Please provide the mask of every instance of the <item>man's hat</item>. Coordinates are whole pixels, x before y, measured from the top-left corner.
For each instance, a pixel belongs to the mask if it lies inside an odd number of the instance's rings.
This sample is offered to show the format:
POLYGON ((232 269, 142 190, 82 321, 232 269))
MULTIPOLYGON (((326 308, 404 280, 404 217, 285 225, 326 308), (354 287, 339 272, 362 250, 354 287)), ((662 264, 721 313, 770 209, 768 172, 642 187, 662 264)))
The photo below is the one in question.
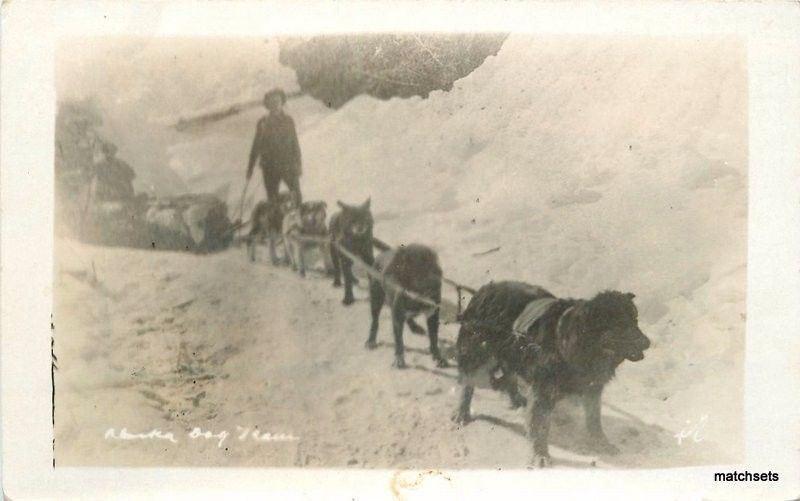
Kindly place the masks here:
POLYGON ((266 102, 270 98, 275 95, 281 96, 282 104, 285 104, 287 100, 286 94, 284 90, 276 87, 268 91, 264 96, 263 101, 266 102))

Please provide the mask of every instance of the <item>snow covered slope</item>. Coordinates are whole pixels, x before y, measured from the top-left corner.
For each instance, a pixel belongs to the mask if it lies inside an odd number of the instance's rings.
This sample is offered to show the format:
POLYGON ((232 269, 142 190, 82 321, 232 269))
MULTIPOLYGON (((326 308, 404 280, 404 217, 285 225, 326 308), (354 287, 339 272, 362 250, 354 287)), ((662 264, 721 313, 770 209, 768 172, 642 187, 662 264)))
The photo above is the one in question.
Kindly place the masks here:
MULTIPOLYGON (((512 35, 499 52, 448 92, 433 93, 430 98, 382 101, 361 96, 334 113, 309 100, 291 101, 287 109, 298 120, 305 172, 302 183, 305 198, 359 202, 371 195, 376 216, 376 235, 391 243, 421 242, 438 249, 446 275, 477 287, 491 280, 514 278, 542 285, 558 295, 588 297, 605 288, 635 292, 643 329, 654 342, 644 361, 624 364, 606 393, 607 402, 672 432, 699 426, 698 439, 731 458, 741 453, 746 256, 747 178, 747 90, 745 50, 733 41, 543 37, 512 35)), ((230 186, 228 202, 237 203, 253 129, 259 109, 190 136, 173 136, 165 146, 169 164, 195 192, 230 186)), ((235 96, 256 96, 278 81, 253 79, 257 66, 235 61, 210 80, 191 78, 215 67, 186 64, 175 76, 156 81, 161 88, 180 75, 180 92, 169 91, 174 113, 191 103, 214 105, 235 96)), ((251 201, 264 195, 258 182, 250 190, 251 201)), ((275 50, 260 63, 267 67, 275 62, 275 50)), ((125 158, 136 165, 135 151, 125 158)))
POLYGON ((361 97, 320 123, 301 138, 308 164, 304 185, 308 197, 358 201, 371 194, 379 219, 375 233, 393 243, 420 241, 439 249, 446 274, 478 286, 492 279, 518 278, 540 284, 561 295, 588 296, 607 288, 636 292, 643 327, 655 343, 646 361, 624 367, 610 392, 676 429, 707 417, 706 437, 724 443, 734 453, 740 450, 745 299, 747 158, 747 93, 744 49, 728 40, 709 42, 686 41, 542 38, 511 36, 497 56, 491 58, 448 93, 435 93, 428 99, 380 101, 361 97), (501 250, 479 257, 472 255, 497 247, 501 250))
MULTIPOLYGON (((390 320, 386 309, 378 337, 379 349, 370 352, 362 347, 370 325, 365 289, 356 289, 357 303, 347 310, 340 305, 341 292, 314 273, 303 281, 288 269, 248 263, 241 248, 207 256, 130 249, 91 247, 60 239, 57 244, 61 258, 56 276, 55 345, 59 368, 56 373, 55 452, 57 466, 212 466, 447 469, 452 468, 523 469, 530 459, 530 447, 525 437, 526 410, 510 410, 505 394, 478 389, 473 405, 476 421, 462 428, 449 420, 460 399, 456 367, 438 369, 427 351, 427 337, 406 334, 408 371, 393 370, 390 320), (105 438, 110 428, 117 437, 124 427, 129 434, 171 433, 175 442, 159 439, 124 440, 105 438), (253 438, 254 429, 259 434, 290 435, 298 440, 262 442, 253 438), (217 438, 191 437, 195 427, 217 438)), ((615 456, 599 456, 588 448, 581 408, 566 401, 557 406, 550 434, 555 468, 651 468, 715 463, 725 458, 714 444, 685 439, 681 445, 650 413, 632 414, 630 400, 608 397, 603 410, 605 431, 622 452, 615 456)), ((454 357, 457 325, 444 325, 439 342, 445 356, 454 357)))

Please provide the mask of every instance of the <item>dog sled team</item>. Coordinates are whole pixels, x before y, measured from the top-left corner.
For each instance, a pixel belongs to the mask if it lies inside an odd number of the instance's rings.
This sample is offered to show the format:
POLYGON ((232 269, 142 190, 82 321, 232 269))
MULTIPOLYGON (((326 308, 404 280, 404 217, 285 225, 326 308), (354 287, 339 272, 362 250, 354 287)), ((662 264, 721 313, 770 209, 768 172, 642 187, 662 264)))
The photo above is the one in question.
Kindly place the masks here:
MULTIPOLYGON (((614 454, 619 451, 604 435, 601 419, 601 397, 604 386, 613 378, 617 367, 625 361, 641 361, 651 342, 638 326, 638 313, 632 292, 602 291, 590 299, 558 298, 540 286, 514 281, 492 282, 477 290, 459 319, 460 327, 455 348, 462 393, 452 419, 461 426, 472 420, 470 408, 476 386, 506 392, 512 408, 528 407, 527 433, 533 447, 532 466, 545 467, 551 463, 548 447, 550 417, 557 400, 574 394, 582 400, 590 445, 601 454, 614 454), (527 387, 527 398, 519 388, 520 381, 527 387)), ((370 325, 365 347, 376 349, 380 313, 384 305, 389 307, 394 341, 394 368, 405 368, 403 333, 406 324, 413 333, 428 334, 432 358, 438 367, 449 366, 438 345, 439 308, 442 298, 443 273, 436 252, 423 244, 409 244, 393 249, 374 238, 369 199, 359 206, 338 202, 339 209, 326 225, 326 204, 319 201, 302 201, 299 185, 300 153, 293 120, 281 110, 287 98, 279 88, 266 94, 264 104, 271 113, 259 121, 247 171, 248 180, 259 157, 268 197, 253 210, 251 230, 247 238, 250 259, 255 261, 255 249, 259 242, 267 242, 272 263, 279 264, 277 241, 284 244, 283 260, 301 275, 305 275, 307 250, 316 249, 323 257, 325 268, 333 278, 333 285, 344 289, 342 302, 346 307, 354 303, 353 286, 358 282, 353 273, 354 257, 370 267, 369 282, 370 325), (417 316, 426 317, 426 329, 415 322, 417 316), (282 180, 291 190, 282 194, 278 189, 282 180)))

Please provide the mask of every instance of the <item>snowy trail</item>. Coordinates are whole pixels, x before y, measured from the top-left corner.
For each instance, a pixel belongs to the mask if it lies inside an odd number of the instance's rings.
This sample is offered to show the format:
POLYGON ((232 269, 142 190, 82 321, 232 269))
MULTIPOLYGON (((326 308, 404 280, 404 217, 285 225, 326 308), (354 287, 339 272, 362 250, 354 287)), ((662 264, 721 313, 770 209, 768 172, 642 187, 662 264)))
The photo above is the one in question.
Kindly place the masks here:
MULTIPOLYGON (((391 369, 392 347, 387 311, 382 320, 379 349, 371 353, 362 347, 370 323, 365 290, 355 291, 360 301, 348 309, 339 305, 341 292, 317 275, 302 280, 287 269, 248 263, 241 248, 210 256, 100 248, 60 240, 56 281, 55 330, 59 370, 56 375, 56 460, 59 465, 140 465, 413 468, 523 468, 529 456, 523 410, 510 411, 503 394, 479 389, 472 409, 478 420, 461 429, 449 421, 458 399, 457 369, 437 369, 427 351, 427 338, 406 333, 408 370, 391 369), (162 439, 120 440, 103 438, 107 430, 126 427, 130 433, 172 432, 177 444, 162 439), (251 433, 242 441, 240 435, 257 427, 260 433, 291 434, 300 440, 257 442, 251 433), (228 431, 226 439, 188 438, 194 426, 216 434, 228 431), (93 261, 99 283, 89 283, 93 261)), ((585 435, 580 409, 567 401, 558 406, 551 438, 555 467, 657 467, 707 463, 720 456, 711 444, 687 439, 679 446, 672 432, 630 413, 624 398, 615 397, 613 381, 603 414, 607 433, 623 452, 617 456, 594 457, 581 445, 585 435)), ((441 335, 444 355, 451 354, 458 326, 445 325, 441 335)))
MULTIPOLYGON (((359 203, 371 195, 377 235, 391 244, 420 242, 437 250, 446 276, 476 287, 493 280, 517 279, 541 285, 558 296, 587 298, 606 288, 635 293, 641 328, 653 342, 643 363, 623 364, 604 395, 607 402, 669 433, 637 423, 638 437, 624 434, 632 419, 607 408, 609 433, 630 442, 623 457, 601 458, 610 464, 651 466, 693 464, 710 454, 718 463, 743 457, 743 389, 747 269, 748 119, 746 46, 730 38, 708 40, 510 35, 499 52, 446 92, 434 92, 427 98, 379 100, 360 95, 336 111, 309 97, 290 101, 288 111, 296 120, 304 159, 302 185, 305 199, 359 203), (674 433, 698 430, 701 443, 678 446, 674 433)), ((307 290, 293 277, 268 269, 248 269, 235 253, 205 258, 91 249, 106 290, 133 294, 105 307, 117 316, 106 328, 95 296, 62 279, 68 297, 77 294, 76 311, 93 310, 95 317, 61 318, 57 325, 68 333, 56 341, 67 351, 86 342, 83 376, 125 387, 82 397, 89 401, 105 398, 109 421, 121 427, 130 416, 113 405, 139 390, 153 392, 136 407, 144 427, 160 422, 161 408, 178 408, 194 421, 217 412, 227 427, 281 418, 280 411, 263 411, 263 399, 291 395, 288 380, 306 392, 318 391, 307 405, 287 412, 293 429, 309 442, 315 432, 333 444, 357 441, 392 444, 378 432, 393 428, 388 411, 369 415, 359 406, 332 407, 338 392, 357 387, 364 397, 352 401, 404 409, 414 402, 432 432, 452 439, 447 419, 454 400, 452 380, 442 377, 442 394, 428 399, 435 410, 398 394, 397 387, 433 384, 421 369, 399 375, 388 370, 389 348, 370 355, 360 349, 368 317, 363 304, 343 311, 327 286, 307 290), (181 341, 203 357, 216 356, 222 361, 186 366, 210 377, 197 392, 182 383, 189 373, 173 374, 181 341), (108 356, 119 369, 137 363, 137 378, 164 385, 164 392, 131 385, 126 372, 100 363, 108 356), (351 423, 358 438, 330 438, 338 428, 323 420, 351 423), (227 398, 244 410, 243 424, 227 415, 227 398), (311 299, 324 307, 326 318, 303 314, 311 299), (289 360, 309 373, 274 372, 289 360), (263 303, 273 289, 286 296, 281 305, 263 303), (329 359, 332 372, 300 363, 329 359), (174 312, 164 311, 200 295, 208 296, 174 312), (296 417, 307 415, 318 424, 301 428, 296 417), (286 311, 299 317, 294 325, 280 320, 286 311), (251 356, 263 373, 242 364, 251 356), (222 338, 240 352, 226 353, 222 338), (212 387, 234 393, 214 396, 212 387), (363 431, 372 422, 379 431, 363 431)), ((120 156, 136 167, 145 187, 153 182, 152 170, 169 166, 192 192, 228 192, 228 207, 238 206, 253 128, 263 110, 254 109, 185 135, 165 128, 163 118, 256 98, 272 85, 297 90, 295 74, 280 64, 277 43, 227 40, 201 58, 192 43, 128 42, 93 55, 91 81, 70 66, 60 77, 59 96, 97 94, 109 115, 103 131, 120 146, 120 156)), ((471 453, 465 458, 454 457, 461 444, 444 446, 441 464, 523 465, 527 450, 514 432, 524 421, 522 414, 506 412, 501 397, 480 392, 474 412, 503 418, 513 427, 479 422, 459 432, 471 453)), ((321 463, 403 464, 412 457, 434 464, 431 446, 413 452, 345 455, 317 453, 321 463)), ((247 199, 248 208, 265 195, 258 175, 247 199)), ((65 431, 78 434, 78 417, 92 423, 93 416, 70 417, 67 409, 65 431)), ((164 450, 187 464, 213 459, 164 450)), ((410 413, 400 413, 394 422, 405 423, 410 413)), ((583 436, 577 424, 566 436, 583 436)), ((411 338, 416 347, 424 348, 424 338, 411 338)))

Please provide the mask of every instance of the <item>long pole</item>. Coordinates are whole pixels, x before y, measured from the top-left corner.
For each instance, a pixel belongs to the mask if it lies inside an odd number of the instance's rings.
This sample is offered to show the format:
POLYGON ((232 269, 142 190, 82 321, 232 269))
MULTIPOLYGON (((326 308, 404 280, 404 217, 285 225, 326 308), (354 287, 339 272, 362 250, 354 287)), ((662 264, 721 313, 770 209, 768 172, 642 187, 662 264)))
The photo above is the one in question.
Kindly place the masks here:
MULTIPOLYGON (((243 214, 245 199, 250 180, 249 176, 246 180, 241 196, 238 215, 238 220, 241 222, 243 219, 243 214)), ((239 231, 243 225, 239 224, 236 230, 236 237, 239 238, 239 231)))
MULTIPOLYGON (((187 118, 181 117, 177 123, 172 124, 173 128, 178 131, 182 131, 189 130, 223 120, 247 110, 258 107, 262 105, 262 98, 236 103, 227 107, 221 108, 203 113, 187 118)), ((302 96, 303 92, 299 90, 287 93, 287 99, 293 99, 302 96)))

